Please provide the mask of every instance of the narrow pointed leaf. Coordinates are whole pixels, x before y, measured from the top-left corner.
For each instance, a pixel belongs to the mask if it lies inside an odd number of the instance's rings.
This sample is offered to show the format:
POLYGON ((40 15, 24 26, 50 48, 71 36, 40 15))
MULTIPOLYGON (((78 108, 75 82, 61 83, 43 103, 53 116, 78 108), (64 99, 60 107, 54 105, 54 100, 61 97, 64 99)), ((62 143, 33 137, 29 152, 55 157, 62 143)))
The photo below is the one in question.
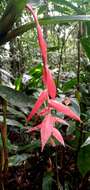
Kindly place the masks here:
POLYGON ((73 119, 74 119, 80 122, 80 117, 75 113, 67 106, 66 106, 61 103, 57 103, 59 102, 53 100, 49 100, 49 105, 55 109, 59 112, 61 112, 66 115, 73 119))
POLYGON ((53 126, 53 130, 52 135, 64 146, 65 146, 63 138, 59 131, 55 128, 53 126))
POLYGON ((41 31, 41 26, 39 24, 38 19, 33 10, 31 5, 29 4, 28 3, 26 7, 28 8, 28 9, 33 15, 34 19, 36 23, 38 35, 38 40, 41 51, 43 62, 45 66, 47 63, 47 45, 43 37, 42 30, 41 31))
POLYGON ((48 95, 47 90, 43 90, 45 91, 42 91, 39 97, 38 98, 38 99, 35 104, 32 110, 28 116, 27 119, 27 121, 31 121, 30 120, 35 114, 40 107, 48 97, 48 95))
POLYGON ((52 133, 52 127, 51 116, 52 115, 48 114, 43 121, 43 123, 41 129, 41 137, 42 151, 43 151, 45 145, 50 137, 52 133))
POLYGON ((44 66, 43 73, 43 81, 46 86, 48 90, 48 92, 51 98, 55 99, 56 95, 56 86, 52 76, 51 72, 48 68, 47 65, 45 68, 44 66))

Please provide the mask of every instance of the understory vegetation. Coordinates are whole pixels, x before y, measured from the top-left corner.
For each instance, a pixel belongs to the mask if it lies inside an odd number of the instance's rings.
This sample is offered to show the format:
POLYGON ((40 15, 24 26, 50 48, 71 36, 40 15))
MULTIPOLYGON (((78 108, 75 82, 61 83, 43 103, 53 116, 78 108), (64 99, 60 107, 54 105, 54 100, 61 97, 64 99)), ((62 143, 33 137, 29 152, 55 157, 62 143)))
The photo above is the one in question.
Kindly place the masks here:
POLYGON ((90 4, 89 0, 29 0, 31 1, 25 0, 2 0, 0 3, 0 9, 1 13, 0 18, 0 190, 29 190, 27 189, 36 190, 90 190, 90 4))

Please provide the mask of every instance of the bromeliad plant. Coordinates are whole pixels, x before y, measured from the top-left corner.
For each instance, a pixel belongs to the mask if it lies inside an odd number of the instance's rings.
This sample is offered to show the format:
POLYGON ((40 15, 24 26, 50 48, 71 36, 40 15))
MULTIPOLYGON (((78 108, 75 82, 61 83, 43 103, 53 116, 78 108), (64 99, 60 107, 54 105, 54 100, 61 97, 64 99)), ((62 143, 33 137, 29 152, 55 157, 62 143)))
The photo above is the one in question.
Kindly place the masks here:
POLYGON ((28 132, 31 132, 36 130, 40 130, 41 136, 41 140, 42 150, 43 152, 44 147, 51 136, 53 136, 63 145, 64 145, 64 141, 62 136, 60 132, 55 128, 55 123, 57 122, 68 125, 68 123, 64 120, 57 117, 54 117, 51 112, 52 112, 52 109, 54 109, 59 112, 61 112, 66 115, 73 119, 74 119, 80 122, 80 117, 73 112, 69 107, 64 105, 65 104, 60 103, 55 100, 56 96, 56 86, 52 76, 51 72, 48 67, 47 58, 47 45, 43 37, 42 31, 38 21, 38 19, 32 8, 33 7, 29 4, 27 4, 26 7, 32 14, 34 18, 37 28, 38 38, 39 46, 40 46, 43 63, 43 67, 42 78, 45 88, 41 93, 38 98, 32 110, 28 116, 27 118, 27 122, 31 122, 30 121, 32 118, 37 112, 41 106, 45 101, 47 106, 38 113, 43 116, 44 116, 42 123, 34 127, 29 129, 28 132))

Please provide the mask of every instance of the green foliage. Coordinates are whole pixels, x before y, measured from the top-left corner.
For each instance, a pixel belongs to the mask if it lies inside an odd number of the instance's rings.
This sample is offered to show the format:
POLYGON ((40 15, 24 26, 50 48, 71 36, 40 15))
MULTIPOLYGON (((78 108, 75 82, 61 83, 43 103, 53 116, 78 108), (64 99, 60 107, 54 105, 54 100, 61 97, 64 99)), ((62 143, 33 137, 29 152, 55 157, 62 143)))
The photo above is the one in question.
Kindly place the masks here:
POLYGON ((53 173, 51 172, 47 172, 44 174, 42 186, 42 190, 52 190, 52 186, 53 178, 53 173))
POLYGON ((14 23, 21 13, 25 6, 27 2, 27 0, 23 0, 18 2, 18 0, 12 0, 14 1, 10 0, 8 3, 8 4, 4 13, 0 21, 0 33, 2 36, 3 38, 3 35, 9 31, 10 30, 11 30, 14 23))
POLYGON ((31 78, 29 82, 29 86, 32 87, 33 85, 33 89, 35 87, 40 87, 41 86, 40 81, 40 80, 42 73, 42 64, 38 64, 38 65, 34 67, 31 69, 30 68, 29 74, 31 78))
POLYGON ((83 143, 81 147, 86 147, 84 146, 90 145, 90 137, 88 137, 84 143, 83 143))
POLYGON ((88 145, 80 149, 78 157, 78 166, 80 170, 80 171, 84 177, 85 175, 89 170, 90 172, 90 145, 88 145))
POLYGON ((10 168, 12 166, 19 166, 26 160, 31 156, 28 154, 24 154, 26 153, 20 155, 18 154, 17 154, 13 156, 12 155, 9 159, 9 164, 10 168))
POLYGON ((17 92, 17 91, 10 88, 9 87, 0 85, 0 96, 4 99, 9 103, 15 106, 20 107, 32 107, 35 101, 35 100, 32 96, 28 96, 24 93, 20 92, 17 92))
MULTIPOLYGON (((42 177, 42 190, 51 190, 54 181, 58 186, 58 180, 61 184, 63 180, 65 190, 66 189, 71 189, 75 185, 75 178, 78 177, 73 175, 76 169, 74 165, 78 166, 80 178, 82 181, 78 182, 77 186, 81 186, 83 184, 83 177, 81 176, 86 176, 90 169, 90 139, 88 140, 90 133, 90 65, 88 62, 87 56, 90 60, 90 15, 89 0, 84 1, 80 0, 69 1, 65 0, 49 0, 48 5, 41 5, 37 11, 40 17, 39 21, 43 28, 44 33, 46 34, 48 45, 48 54, 51 58, 56 55, 55 61, 53 57, 53 65, 51 59, 49 62, 50 69, 52 67, 56 78, 59 73, 59 81, 58 92, 59 92, 57 100, 61 102, 64 101, 64 105, 65 104, 69 105, 74 112, 79 116, 81 110, 81 118, 83 122, 83 128, 81 128, 81 124, 78 124, 73 121, 69 121, 69 126, 63 125, 61 130, 61 124, 57 126, 61 132, 65 139, 65 146, 66 144, 64 151, 57 143, 52 152, 50 145, 46 147, 45 152, 39 155, 40 147, 40 136, 33 133, 30 138, 26 138, 28 128, 37 125, 42 121, 43 117, 36 115, 28 125, 29 126, 22 134, 21 131, 23 129, 23 125, 26 124, 26 116, 30 111, 34 104, 38 95, 38 91, 42 91, 42 83, 40 82, 42 71, 42 66, 40 56, 36 39, 37 36, 35 28, 35 24, 32 20, 32 18, 30 15, 30 23, 24 23, 24 17, 27 18, 26 11, 22 16, 21 14, 23 10, 27 1, 26 0, 18 2, 16 1, 9 1, 5 12, 2 17, 0 23, 0 36, 2 32, 6 33, 9 31, 6 37, 1 39, 0 42, 2 44, 18 36, 24 33, 24 34, 21 39, 21 47, 20 52, 16 54, 18 48, 20 48, 20 40, 18 46, 14 43, 15 49, 15 53, 12 53, 13 57, 16 55, 17 58, 19 53, 21 57, 25 55, 26 59, 24 60, 25 66, 25 72, 30 76, 30 80, 25 84, 22 83, 22 79, 23 73, 18 76, 15 83, 16 90, 6 86, 0 85, 0 94, 1 100, 3 99, 7 101, 7 110, 6 121, 8 128, 8 135, 10 135, 10 131, 11 129, 16 136, 16 140, 15 145, 8 140, 7 144, 9 152, 12 156, 9 156, 9 166, 21 166, 24 162, 30 158, 38 157, 39 160, 45 156, 44 167, 44 173, 42 177), (70 71, 73 70, 76 77, 72 78, 67 77, 67 78, 60 76, 62 71, 66 72, 66 70, 70 71), (53 164, 52 171, 46 171, 47 166, 45 161, 48 160, 49 156, 53 164), (12 30, 13 23, 14 24, 20 16, 21 15, 21 19, 20 23, 16 25, 17 29, 12 30), (79 40, 78 33, 78 23, 81 23, 82 28, 81 35, 79 40), (17 134, 23 136, 24 136, 24 140, 19 145, 17 134), (79 57, 80 59, 79 84, 78 83, 77 76, 78 72, 77 69, 79 61, 79 57), (78 59, 78 51, 77 40, 83 45, 80 47, 80 54, 78 59), (78 92, 80 96, 79 98, 80 108, 75 98, 75 95, 78 100, 76 92, 78 92), (70 100, 69 104, 63 99, 69 94, 70 100), (44 18, 44 16, 48 8, 48 14, 44 18), (83 52, 82 47, 85 51, 87 55, 84 55, 84 50, 83 52), (64 94, 63 93, 61 98, 61 88, 64 94), (8 13, 10 13, 10 20, 8 17, 8 13), (58 178, 54 180, 54 175, 58 178), (61 70, 59 72, 59 66, 61 70), (54 16, 57 14, 59 16, 54 16), (85 138, 87 140, 84 142, 85 138), (26 33, 23 32, 29 31, 26 33), (34 61, 34 57, 36 58, 34 61)), ((3 113, 1 107, 0 122, 3 122, 3 113)), ((11 50, 7 53, 10 58, 9 63, 11 59, 11 50)), ((21 59, 20 67, 24 66, 23 65, 23 59, 21 59)), ((2 51, 4 55, 4 61, 5 59, 5 51, 2 51)), ((3 144, 0 138, 0 146, 3 144)), ((64 118, 64 115, 61 116, 68 121, 67 117, 64 118)), ((53 114, 60 116, 55 112, 55 110, 53 114)), ((49 142, 53 144, 50 140, 49 142)), ((19 37, 17 39, 18 42, 19 37)))
POLYGON ((90 37, 84 37, 81 39, 81 43, 83 47, 84 48, 87 55, 90 60, 90 37))
POLYGON ((18 146, 17 151, 20 152, 24 151, 25 152, 29 153, 33 151, 34 150, 36 150, 37 151, 40 146, 40 140, 36 140, 32 142, 25 145, 24 144, 21 146, 22 145, 18 146))
POLYGON ((76 6, 75 5, 74 3, 66 0, 49 0, 55 4, 59 5, 63 5, 72 9, 73 11, 74 9, 76 13, 81 14, 83 13, 83 10, 76 6))
MULTIPOLYGON (((44 18, 40 19, 39 18, 39 23, 42 25, 51 25, 54 24, 52 25, 60 24, 58 25, 62 24, 60 25, 65 24, 69 24, 73 22, 84 21, 90 21, 90 16, 88 15, 70 15, 68 16, 65 15, 61 16, 55 16, 49 17, 51 16, 47 17, 44 18)), ((18 28, 7 35, 5 39, 3 39, 0 41, 0 45, 1 45, 7 42, 8 41, 9 41, 14 38, 21 35, 25 32, 26 32, 31 29, 35 27, 36 27, 34 22, 29 22, 31 23, 28 23, 24 25, 19 28, 18 28)))
POLYGON ((71 79, 66 82, 65 83, 63 86, 63 91, 66 92, 72 89, 76 86, 77 82, 77 80, 78 79, 75 78, 71 79))

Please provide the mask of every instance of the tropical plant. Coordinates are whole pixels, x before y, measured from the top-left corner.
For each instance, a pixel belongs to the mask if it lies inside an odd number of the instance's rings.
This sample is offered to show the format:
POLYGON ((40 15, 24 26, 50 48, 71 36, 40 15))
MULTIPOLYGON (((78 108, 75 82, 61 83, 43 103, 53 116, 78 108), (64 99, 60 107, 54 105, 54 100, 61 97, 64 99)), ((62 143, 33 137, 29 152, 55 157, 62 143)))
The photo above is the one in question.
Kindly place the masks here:
MULTIPOLYGON (((20 76, 15 79, 16 75, 13 77, 15 90, 0 84, 0 93, 2 109, 0 121, 1 121, 1 135, 0 139, 1 155, 2 159, 0 167, 2 172, 6 173, 8 168, 8 151, 12 156, 14 147, 15 155, 9 158, 9 166, 18 166, 27 160, 31 159, 32 155, 39 157, 46 167, 46 170, 42 168, 42 189, 52 189, 53 184, 57 184, 57 189, 63 188, 66 189, 85 189, 86 179, 89 179, 90 163, 90 158, 89 160, 90 153, 89 148, 90 144, 89 135, 90 137, 89 128, 89 94, 89 66, 87 63, 90 57, 89 52, 90 48, 89 47, 89 24, 90 19, 89 12, 89 1, 74 1, 50 0, 45 4, 41 4, 37 12, 40 18, 38 19, 30 4, 26 5, 27 1, 23 1, 19 3, 16 1, 8 1, 6 10, 0 21, 0 44, 2 45, 10 41, 10 46, 13 55, 13 48, 16 47, 14 54, 15 56, 18 47, 22 57, 23 53, 27 51, 26 43, 28 43, 28 49, 30 49, 31 58, 29 62, 29 54, 26 52, 26 65, 30 65, 25 73, 20 72, 20 76), (58 52, 59 62, 55 65, 48 65, 47 51, 53 54, 58 52), (18 21, 25 5, 27 10, 31 12, 30 16, 28 13, 28 22, 18 21), (11 40, 18 36, 24 34, 21 39, 17 38, 18 43, 12 45, 11 40), (40 58, 39 50, 37 50, 38 46, 36 43, 36 37, 38 34, 38 40, 41 52, 42 60, 40 58), (69 57, 69 55, 72 48, 74 57, 70 60, 72 56, 66 60, 66 55, 69 57), (70 76, 70 72, 65 72, 73 70, 75 77, 70 76), (46 38, 45 42, 40 24, 42 25, 43 31, 46 38), (55 78, 53 79, 51 68, 53 68, 53 73, 55 73, 55 78), (45 165, 45 159, 49 163, 49 167, 45 165), (84 68, 88 68, 88 70, 85 75, 84 68), (37 57, 33 65, 33 57, 37 57), (53 145, 54 147, 50 147, 46 144, 53 145), (35 131, 40 131, 40 136, 39 133, 35 133, 35 131), (80 62, 82 57, 84 63, 80 62), (59 68, 54 71, 55 66, 59 68), (48 9, 48 13, 46 17, 45 11, 47 12, 48 9), (34 42, 29 43, 29 39, 34 42), (35 66, 35 62, 40 64, 35 66), (34 21, 31 19, 33 14, 34 21), (24 32, 28 31, 27 36, 24 32), (65 97, 68 93, 69 98, 65 97), (16 27, 13 25, 17 22, 16 27), (31 96, 27 95, 31 92, 31 96), (42 151, 39 150, 40 145, 42 151), (61 71, 64 72, 61 76, 61 71), (80 117, 80 110, 81 112, 81 120, 80 117), (33 47, 30 47, 31 43, 33 47), (28 93, 26 91, 28 87, 28 93), (74 98, 71 98, 73 94, 74 98), (40 137, 41 135, 41 143, 40 141, 40 137), (60 141, 60 144, 56 141, 60 141), (77 179, 77 175, 80 177, 77 179), (76 95, 77 102, 75 99, 76 95), (13 7, 15 8, 13 12, 13 7)), ((26 11, 22 14, 26 17, 26 11)))

